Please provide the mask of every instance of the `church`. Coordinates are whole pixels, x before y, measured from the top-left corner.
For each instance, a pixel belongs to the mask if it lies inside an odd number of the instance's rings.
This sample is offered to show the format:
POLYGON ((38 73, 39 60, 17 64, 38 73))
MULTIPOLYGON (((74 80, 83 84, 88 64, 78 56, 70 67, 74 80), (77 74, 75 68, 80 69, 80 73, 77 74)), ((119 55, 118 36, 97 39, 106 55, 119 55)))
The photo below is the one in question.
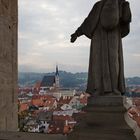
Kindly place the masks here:
POLYGON ((45 75, 42 80, 41 83, 39 95, 40 93, 41 95, 47 93, 45 92, 59 89, 60 85, 59 74, 58 66, 56 66, 56 70, 55 75, 45 75))

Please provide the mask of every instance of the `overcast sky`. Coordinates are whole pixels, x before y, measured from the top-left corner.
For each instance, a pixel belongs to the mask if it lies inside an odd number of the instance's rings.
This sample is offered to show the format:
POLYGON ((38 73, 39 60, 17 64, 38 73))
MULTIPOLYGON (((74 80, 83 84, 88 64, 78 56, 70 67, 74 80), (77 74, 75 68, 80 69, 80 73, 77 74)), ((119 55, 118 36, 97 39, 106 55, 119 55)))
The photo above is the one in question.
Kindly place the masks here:
MULTIPOLYGON (((90 40, 83 36, 77 39, 76 43, 72 44, 69 42, 70 36, 77 28, 82 22, 88 14, 91 9, 93 5, 97 0, 19 0, 19 54, 19 71, 30 72, 50 72, 55 70, 56 63, 59 65, 59 69, 64 70, 71 72, 86 72, 88 69, 88 65, 90 44, 90 40)), ((130 0, 131 8, 133 16, 133 21, 131 24, 131 32, 123 41, 124 56, 125 66, 125 74, 128 78, 128 76, 140 76, 140 15, 140 7, 139 9, 140 1, 138 0, 130 0)))

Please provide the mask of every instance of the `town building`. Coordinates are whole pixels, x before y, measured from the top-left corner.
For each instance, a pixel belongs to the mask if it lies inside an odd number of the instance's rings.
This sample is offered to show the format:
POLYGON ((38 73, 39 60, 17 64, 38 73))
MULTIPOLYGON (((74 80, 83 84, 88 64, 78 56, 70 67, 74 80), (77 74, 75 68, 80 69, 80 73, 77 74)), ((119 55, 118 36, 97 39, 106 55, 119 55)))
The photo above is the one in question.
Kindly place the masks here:
POLYGON ((59 80, 59 75, 58 66, 56 66, 56 70, 55 75, 45 75, 43 78, 41 82, 39 94, 42 95, 43 95, 52 90, 56 90, 59 89, 60 85, 59 80))

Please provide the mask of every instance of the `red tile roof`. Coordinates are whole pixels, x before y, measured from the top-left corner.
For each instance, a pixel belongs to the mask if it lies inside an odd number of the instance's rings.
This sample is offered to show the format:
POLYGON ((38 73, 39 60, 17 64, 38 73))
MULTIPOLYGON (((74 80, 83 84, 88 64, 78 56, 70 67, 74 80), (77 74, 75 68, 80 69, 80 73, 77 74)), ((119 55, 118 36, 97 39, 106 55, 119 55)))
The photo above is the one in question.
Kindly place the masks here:
POLYGON ((27 103, 23 103, 19 105, 19 112, 21 112, 27 110, 28 110, 29 106, 27 103))
POLYGON ((65 126, 67 125, 64 126, 64 131, 63 132, 64 134, 68 134, 73 130, 74 126, 70 125, 65 126))
POLYGON ((32 99, 31 102, 32 105, 37 106, 43 106, 44 104, 43 100, 39 99, 32 99))
POLYGON ((70 117, 72 116, 65 115, 67 116, 59 115, 61 116, 55 115, 53 115, 53 120, 56 121, 67 121, 65 120, 70 121, 74 121, 74 118, 70 117))
POLYGON ((53 98, 49 99, 45 102, 44 101, 44 105, 42 106, 47 107, 51 107, 49 108, 53 107, 54 103, 55 103, 55 99, 51 99, 53 98))
POLYGON ((73 97, 67 97, 65 98, 61 97, 58 102, 58 104, 62 105, 65 104, 69 104, 73 97))
POLYGON ((137 106, 140 106, 140 98, 133 98, 133 104, 137 106))
POLYGON ((54 121, 52 122, 51 122, 48 129, 48 133, 51 134, 63 134, 64 132, 64 122, 59 121, 59 122, 54 121))
POLYGON ((140 93, 140 88, 138 88, 134 91, 137 93, 140 93))
POLYGON ((86 96, 82 97, 84 98, 79 99, 79 100, 81 104, 85 104, 86 106, 88 97, 86 96))
POLYGON ((37 106, 50 107, 50 108, 53 107, 54 104, 56 100, 56 98, 52 96, 48 95, 42 95, 44 96, 38 95, 34 95, 36 96, 33 96, 31 103, 33 105, 37 106))
POLYGON ((26 88, 20 88, 18 89, 18 93, 24 92, 27 93, 32 92, 32 88, 28 87, 26 88))
POLYGON ((33 95, 32 99, 42 99, 42 100, 54 98, 55 100, 55 97, 50 95, 42 95, 37 94, 33 95))
POLYGON ((138 126, 140 127, 140 106, 139 108, 137 107, 132 107, 132 108, 128 110, 128 114, 132 119, 136 121, 138 126))

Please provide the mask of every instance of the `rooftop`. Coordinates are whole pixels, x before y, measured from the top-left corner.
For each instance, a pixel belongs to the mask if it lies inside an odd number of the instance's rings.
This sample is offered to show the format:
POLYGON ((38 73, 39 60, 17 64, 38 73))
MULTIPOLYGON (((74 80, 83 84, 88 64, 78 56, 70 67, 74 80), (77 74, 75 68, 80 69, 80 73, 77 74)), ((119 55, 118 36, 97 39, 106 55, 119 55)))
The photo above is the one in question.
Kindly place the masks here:
POLYGON ((55 76, 44 76, 44 77, 41 83, 41 87, 52 86, 53 86, 53 85, 55 82, 55 76))

